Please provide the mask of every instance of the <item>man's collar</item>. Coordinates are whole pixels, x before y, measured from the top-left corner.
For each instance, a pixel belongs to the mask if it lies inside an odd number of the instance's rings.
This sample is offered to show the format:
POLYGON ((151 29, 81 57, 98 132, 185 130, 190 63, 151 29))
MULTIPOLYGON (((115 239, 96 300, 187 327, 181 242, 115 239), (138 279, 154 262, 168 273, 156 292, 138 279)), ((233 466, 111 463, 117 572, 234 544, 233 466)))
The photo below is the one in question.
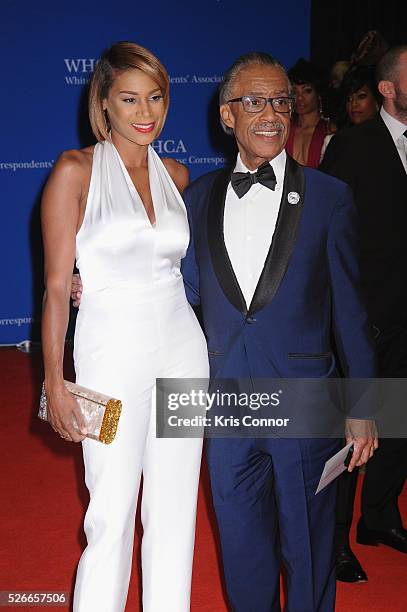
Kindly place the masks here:
POLYGON ((382 105, 380 111, 380 115, 389 131, 394 141, 398 139, 404 132, 406 130, 407 126, 396 118, 388 113, 382 105))
MULTIPOLYGON (((277 181, 282 181, 284 176, 284 172, 286 163, 286 152, 284 148, 278 155, 269 162, 272 166, 276 175, 277 181)), ((254 172, 256 171, 250 170, 246 167, 241 158, 240 153, 238 154, 235 167, 234 172, 254 172)))

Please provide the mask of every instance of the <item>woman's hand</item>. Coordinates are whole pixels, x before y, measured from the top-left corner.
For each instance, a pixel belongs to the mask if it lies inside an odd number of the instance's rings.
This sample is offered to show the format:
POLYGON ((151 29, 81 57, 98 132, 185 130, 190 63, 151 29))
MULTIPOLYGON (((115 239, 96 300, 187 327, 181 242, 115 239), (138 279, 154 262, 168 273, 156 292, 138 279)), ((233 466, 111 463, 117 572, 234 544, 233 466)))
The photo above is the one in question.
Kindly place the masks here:
POLYGON ((84 420, 78 403, 74 397, 70 394, 66 388, 63 386, 59 388, 46 391, 47 399, 47 405, 48 419, 54 430, 65 440, 75 442, 81 442, 85 437, 87 432, 84 420))

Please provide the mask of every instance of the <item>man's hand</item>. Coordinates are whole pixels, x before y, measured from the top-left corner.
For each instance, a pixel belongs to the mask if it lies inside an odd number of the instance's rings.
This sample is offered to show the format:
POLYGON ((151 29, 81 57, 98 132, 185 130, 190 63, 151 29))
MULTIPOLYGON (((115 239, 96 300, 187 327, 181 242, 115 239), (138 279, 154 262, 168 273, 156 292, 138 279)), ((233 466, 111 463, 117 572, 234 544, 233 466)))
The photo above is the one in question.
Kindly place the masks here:
POLYGON ((374 452, 378 447, 378 435, 375 421, 371 420, 355 419, 349 419, 346 420, 346 427, 345 431, 347 444, 353 441, 354 449, 352 457, 347 471, 352 472, 355 467, 358 467, 364 464, 372 457, 374 452))
POLYGON ((80 275, 75 273, 72 277, 71 292, 71 298, 73 301, 73 306, 78 307, 79 307, 81 300, 81 296, 83 291, 83 287, 80 275))

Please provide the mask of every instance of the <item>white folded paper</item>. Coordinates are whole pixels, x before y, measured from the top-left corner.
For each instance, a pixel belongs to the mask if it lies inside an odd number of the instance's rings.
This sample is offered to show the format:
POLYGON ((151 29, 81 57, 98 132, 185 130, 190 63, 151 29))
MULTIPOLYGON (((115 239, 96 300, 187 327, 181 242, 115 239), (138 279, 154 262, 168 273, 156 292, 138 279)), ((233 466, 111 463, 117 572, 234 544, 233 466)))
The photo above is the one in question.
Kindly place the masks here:
POLYGON ((344 462, 346 458, 350 448, 354 442, 350 442, 337 453, 326 462, 318 485, 315 495, 319 493, 322 490, 343 472, 348 469, 344 462))

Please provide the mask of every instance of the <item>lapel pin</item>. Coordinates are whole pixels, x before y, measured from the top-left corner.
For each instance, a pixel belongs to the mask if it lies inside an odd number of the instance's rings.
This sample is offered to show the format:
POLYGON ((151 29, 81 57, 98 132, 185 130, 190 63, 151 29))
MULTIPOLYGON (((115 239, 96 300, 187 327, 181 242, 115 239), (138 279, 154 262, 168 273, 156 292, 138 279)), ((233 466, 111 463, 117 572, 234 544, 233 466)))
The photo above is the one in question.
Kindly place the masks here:
POLYGON ((296 192, 289 192, 287 198, 289 204, 295 205, 299 203, 300 199, 300 195, 296 192))

